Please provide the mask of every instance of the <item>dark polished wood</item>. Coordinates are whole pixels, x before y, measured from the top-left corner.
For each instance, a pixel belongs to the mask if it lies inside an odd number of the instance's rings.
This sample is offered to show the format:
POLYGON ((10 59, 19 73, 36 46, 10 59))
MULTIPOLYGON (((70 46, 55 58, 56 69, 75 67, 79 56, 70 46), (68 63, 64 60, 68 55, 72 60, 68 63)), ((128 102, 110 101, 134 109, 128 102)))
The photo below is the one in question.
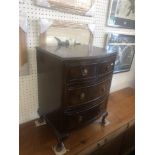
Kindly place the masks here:
POLYGON ((105 117, 108 115, 106 110, 110 87, 113 73, 114 65, 116 57, 116 53, 107 53, 101 48, 93 47, 92 50, 89 50, 88 46, 83 46, 79 46, 64 47, 57 49, 54 47, 43 46, 41 47, 37 47, 37 59, 38 81, 38 85, 39 107, 38 112, 40 116, 44 118, 47 122, 54 130, 58 140, 60 142, 66 137, 67 137, 71 130, 76 129, 85 125, 93 121, 102 116, 104 122, 105 117))
POLYGON ((65 105, 72 106, 82 104, 87 104, 94 101, 98 100, 98 99, 106 97, 108 95, 109 89, 111 82, 111 75, 110 78, 98 83, 96 83, 92 85, 76 87, 71 87, 67 89, 67 93, 66 97, 67 99, 65 103, 67 104, 65 105))
MULTIPOLYGON (((78 130, 72 132, 72 134, 64 142, 65 147, 70 150, 66 155, 84 155, 91 154, 95 155, 95 153, 98 155, 124 155, 128 152, 132 151, 134 147, 134 131, 135 105, 134 103, 135 99, 134 94, 134 90, 130 88, 126 88, 119 91, 110 94, 108 102, 107 110, 109 114, 108 113, 107 120, 111 123, 106 126, 101 126, 100 121, 100 119, 95 122, 88 125, 78 130)), ((52 146, 56 145, 57 141, 53 133, 48 125, 41 126, 36 128, 34 121, 32 121, 27 123, 20 125, 19 139, 20 149, 19 148, 20 155, 54 155, 54 152, 52 150, 52 146)))

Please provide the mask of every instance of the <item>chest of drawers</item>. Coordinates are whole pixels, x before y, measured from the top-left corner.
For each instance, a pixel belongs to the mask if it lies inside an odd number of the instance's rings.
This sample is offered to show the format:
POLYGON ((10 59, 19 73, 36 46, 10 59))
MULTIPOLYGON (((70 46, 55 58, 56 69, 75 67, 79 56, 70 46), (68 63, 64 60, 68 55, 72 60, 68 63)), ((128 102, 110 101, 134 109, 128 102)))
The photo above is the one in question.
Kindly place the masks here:
POLYGON ((106 53, 102 48, 92 47, 94 48, 90 51, 87 46, 83 46, 79 45, 74 47, 64 47, 57 49, 54 47, 37 47, 37 60, 38 82, 38 93, 39 107, 38 112, 40 116, 44 118, 49 125, 53 128, 59 141, 61 141, 71 130, 76 129, 85 125, 102 116, 103 123, 107 113, 106 108, 112 77, 113 71, 116 55, 116 53, 106 53))

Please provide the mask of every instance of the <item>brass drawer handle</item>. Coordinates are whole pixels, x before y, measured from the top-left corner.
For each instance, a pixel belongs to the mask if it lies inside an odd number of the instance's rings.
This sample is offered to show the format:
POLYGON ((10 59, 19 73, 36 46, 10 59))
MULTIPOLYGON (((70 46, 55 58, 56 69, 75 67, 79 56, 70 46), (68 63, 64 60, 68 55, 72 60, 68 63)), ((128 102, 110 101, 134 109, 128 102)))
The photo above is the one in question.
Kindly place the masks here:
POLYGON ((87 69, 83 69, 82 72, 82 76, 86 76, 88 74, 88 70, 87 69))
POLYGON ((83 118, 84 117, 80 116, 78 118, 78 122, 82 122, 83 118))
POLYGON ((107 65, 106 71, 109 71, 107 70, 111 69, 112 66, 114 66, 114 63, 109 64, 111 65, 107 65))
POLYGON ((114 66, 114 63, 111 63, 111 66, 114 66))
POLYGON ((80 98, 81 100, 85 98, 85 93, 81 93, 80 96, 80 98))

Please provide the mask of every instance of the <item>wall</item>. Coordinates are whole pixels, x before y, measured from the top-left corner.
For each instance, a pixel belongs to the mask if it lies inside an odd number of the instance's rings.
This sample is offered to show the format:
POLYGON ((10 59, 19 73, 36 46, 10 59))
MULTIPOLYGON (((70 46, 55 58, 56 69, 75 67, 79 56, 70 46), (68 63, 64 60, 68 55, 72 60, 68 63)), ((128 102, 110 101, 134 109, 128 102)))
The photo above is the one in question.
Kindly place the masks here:
MULTIPOLYGON (((95 12, 93 17, 87 17, 62 13, 55 11, 47 9, 34 6, 32 0, 20 0, 19 3, 19 8, 20 14, 24 14, 27 16, 28 20, 28 28, 29 28, 27 36, 28 57, 29 61, 29 74, 24 76, 20 76, 20 89, 19 87, 20 95, 19 99, 20 104, 19 107, 20 123, 23 123, 29 121, 38 117, 37 110, 38 106, 37 81, 36 55, 35 47, 39 45, 38 32, 38 23, 37 21, 41 18, 47 18, 54 19, 67 20, 84 23, 93 23, 96 25, 94 37, 94 45, 99 47, 103 47, 104 45, 106 33, 110 31, 111 32, 117 32, 125 34, 134 34, 134 30, 110 28, 106 27, 106 21, 107 17, 109 0, 96 0, 95 5, 95 12)), ((134 60, 130 71, 114 75, 111 88, 111 92, 130 86, 134 86, 134 60)))

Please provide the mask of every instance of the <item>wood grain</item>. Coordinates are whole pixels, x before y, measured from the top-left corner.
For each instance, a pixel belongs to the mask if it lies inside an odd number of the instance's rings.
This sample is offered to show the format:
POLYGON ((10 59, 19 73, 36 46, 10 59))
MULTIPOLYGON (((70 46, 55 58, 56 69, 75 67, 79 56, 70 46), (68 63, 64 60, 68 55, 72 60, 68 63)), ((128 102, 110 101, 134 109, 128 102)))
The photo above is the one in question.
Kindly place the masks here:
POLYGON ((93 121, 103 114, 103 124, 107 114, 106 109, 107 101, 111 84, 113 69, 114 66, 111 67, 111 62, 113 65, 115 60, 117 52, 112 54, 108 53, 102 48, 94 47, 92 51, 88 51, 88 46, 82 45, 84 46, 80 46, 60 48, 61 54, 60 56, 58 52, 53 51, 53 47, 47 47, 48 49, 40 47, 37 48, 37 62, 38 84, 38 100, 39 106, 38 110, 39 116, 44 118, 48 124, 52 127, 56 134, 59 142, 64 140, 72 130, 76 129, 85 125, 93 121), (101 68, 105 67, 110 69, 108 71, 98 72, 98 64, 101 68), (70 112, 67 117, 66 112, 67 108, 70 112), (83 57, 83 53, 80 52, 85 50, 85 57, 83 57), (95 53, 92 56, 89 52, 95 53), (74 53, 72 57, 69 53, 74 53), (76 57, 77 52, 80 57, 76 57), (74 117, 74 121, 70 120, 74 117), (98 105, 103 103, 103 106, 98 105), (95 107, 98 106, 98 108, 95 107))
MULTIPOLYGON (((101 126, 101 124, 97 122, 94 122, 87 126, 78 130, 72 132, 72 133, 68 139, 66 139, 64 143, 66 148, 70 150, 66 155, 71 155, 80 154, 80 155, 89 153, 95 149, 97 143, 100 142, 104 143, 117 135, 125 130, 130 126, 134 124, 135 105, 134 102, 134 90, 130 88, 126 88, 119 91, 115 92, 111 94, 110 95, 108 103, 108 112, 109 114, 107 118, 110 123, 109 125, 105 126, 101 126)), ((54 152, 52 150, 52 146, 56 144, 58 142, 57 141, 53 134, 51 129, 47 125, 39 127, 35 127, 34 122, 35 121, 32 121, 27 123, 20 125, 20 155, 54 155, 54 152)))

